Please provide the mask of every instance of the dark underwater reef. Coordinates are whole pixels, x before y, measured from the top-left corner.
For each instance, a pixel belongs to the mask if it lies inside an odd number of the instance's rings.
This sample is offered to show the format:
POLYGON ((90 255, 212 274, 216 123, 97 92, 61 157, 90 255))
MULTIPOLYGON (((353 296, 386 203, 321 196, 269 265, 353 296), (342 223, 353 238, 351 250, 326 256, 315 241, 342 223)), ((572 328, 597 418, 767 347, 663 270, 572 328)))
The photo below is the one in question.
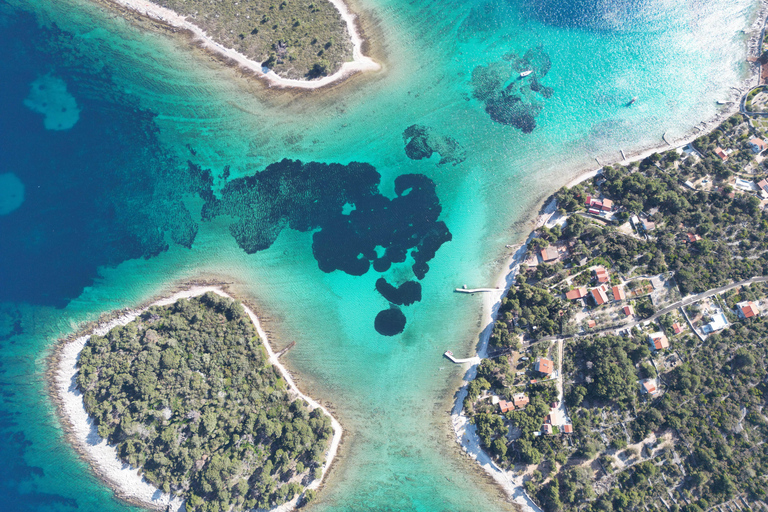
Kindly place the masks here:
MULTIPOLYGON (((230 225, 230 231, 240 247, 250 254, 269 248, 284 227, 304 232, 314 230, 312 251, 320 269, 328 273, 338 270, 354 276, 364 275, 372 266, 375 272, 384 273, 394 264, 405 262, 409 254, 413 260, 412 271, 418 280, 424 279, 429 269, 429 262, 443 243, 449 241, 452 237, 445 223, 439 220, 441 209, 433 181, 423 175, 407 174, 395 178, 395 198, 389 199, 379 192, 380 175, 372 165, 354 162, 346 165, 299 161, 285 159, 252 176, 232 180, 221 190, 221 199, 210 197, 203 209, 203 220, 209 220, 223 214, 237 219, 230 225)), ((377 289, 394 306, 375 324, 381 334, 402 332, 406 318, 394 305, 409 305, 421 298, 421 286, 416 282, 407 282, 398 289, 377 284, 377 289)))

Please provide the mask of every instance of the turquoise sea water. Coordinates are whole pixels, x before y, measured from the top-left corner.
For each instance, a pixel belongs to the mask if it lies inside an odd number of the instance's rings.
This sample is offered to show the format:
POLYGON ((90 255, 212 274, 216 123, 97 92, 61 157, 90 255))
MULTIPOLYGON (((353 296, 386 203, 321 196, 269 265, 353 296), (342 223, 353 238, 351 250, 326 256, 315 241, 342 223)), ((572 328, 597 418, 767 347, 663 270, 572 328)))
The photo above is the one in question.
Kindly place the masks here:
MULTIPOLYGON (((586 2, 582 1, 413 2, 369 0, 352 3, 384 69, 327 91, 299 94, 265 90, 168 35, 144 31, 85 0, 0 1, 0 35, 5 51, 0 63, 0 184, 0 221, 0 511, 106 511, 131 509, 97 481, 67 444, 45 390, 45 357, 55 340, 103 312, 137 304, 164 293, 171 284, 203 276, 228 280, 239 295, 254 301, 278 344, 298 343, 286 357, 306 392, 327 402, 347 429, 340 456, 314 510, 506 510, 503 496, 462 457, 452 437, 447 413, 461 372, 441 358, 442 351, 472 352, 480 327, 480 299, 451 293, 459 285, 482 286, 494 282, 507 245, 519 241, 541 199, 594 162, 660 142, 663 133, 674 139, 718 112, 716 100, 725 98, 746 74, 744 28, 751 23, 756 6, 747 0, 586 2), (371 164, 380 175, 378 187, 357 201, 358 212, 375 197, 397 198, 395 178, 410 173, 431 179, 451 240, 440 244, 422 280, 415 275, 413 251, 382 273, 372 268, 361 276, 321 271, 313 253, 314 233, 343 225, 341 189, 349 183, 332 172, 308 194, 295 191, 303 177, 286 172, 277 188, 263 187, 252 203, 236 205, 234 213, 204 219, 204 203, 221 199, 225 183, 238 184, 286 158, 306 162, 371 164), (407 321, 403 334, 387 337, 375 332, 375 315, 391 306, 374 287, 382 275, 392 284, 419 281, 422 301, 400 308, 407 321), (255 212, 248 240, 273 232, 271 246, 248 255, 230 233, 230 226, 246 208, 255 212), (285 219, 315 198, 326 208, 301 229, 285 219), (415 160, 406 155, 404 131, 416 124, 417 147, 437 149, 441 154, 415 160), (540 87, 514 79, 520 67, 534 67, 540 87), (529 53, 529 62, 519 63, 509 55, 529 53)), ((376 209, 377 217, 401 230, 428 217, 429 203, 416 200, 404 214, 376 209)), ((359 231, 333 240, 340 249, 363 237, 359 231)), ((386 245, 394 239, 385 233, 373 242, 386 245)))

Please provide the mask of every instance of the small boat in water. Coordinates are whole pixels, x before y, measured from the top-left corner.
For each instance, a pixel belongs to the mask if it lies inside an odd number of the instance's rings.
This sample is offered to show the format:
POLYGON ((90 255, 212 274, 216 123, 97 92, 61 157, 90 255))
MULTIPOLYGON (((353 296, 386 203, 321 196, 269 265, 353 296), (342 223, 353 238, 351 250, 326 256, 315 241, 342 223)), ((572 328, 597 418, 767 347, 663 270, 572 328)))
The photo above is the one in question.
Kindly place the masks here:
POLYGON ((725 105, 729 103, 728 101, 723 100, 719 100, 718 99, 717 104, 721 105, 725 105))
POLYGON ((634 97, 628 102, 627 106, 629 106, 635 103, 638 99, 637 95, 636 97, 634 97))
POLYGON ((533 70, 528 70, 520 73, 520 78, 521 78, 525 77, 533 73, 533 70))

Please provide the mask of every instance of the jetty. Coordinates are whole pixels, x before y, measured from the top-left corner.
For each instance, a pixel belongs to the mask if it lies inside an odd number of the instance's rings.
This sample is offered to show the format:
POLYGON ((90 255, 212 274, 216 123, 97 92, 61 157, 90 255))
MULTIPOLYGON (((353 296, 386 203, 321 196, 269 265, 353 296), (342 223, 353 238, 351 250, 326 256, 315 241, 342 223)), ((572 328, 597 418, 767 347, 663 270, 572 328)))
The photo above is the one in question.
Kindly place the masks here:
POLYGON ((479 363, 481 360, 481 358, 477 356, 470 358, 455 358, 452 351, 446 351, 443 356, 447 358, 451 361, 456 364, 471 363, 479 363))
POLYGON ((477 288, 469 289, 465 287, 463 288, 457 288, 456 287, 455 292, 462 293, 466 293, 489 292, 495 292, 501 290, 500 288, 477 288))
POLYGON ((277 359, 278 358, 282 356, 295 346, 296 342, 291 340, 290 344, 276 354, 277 359))

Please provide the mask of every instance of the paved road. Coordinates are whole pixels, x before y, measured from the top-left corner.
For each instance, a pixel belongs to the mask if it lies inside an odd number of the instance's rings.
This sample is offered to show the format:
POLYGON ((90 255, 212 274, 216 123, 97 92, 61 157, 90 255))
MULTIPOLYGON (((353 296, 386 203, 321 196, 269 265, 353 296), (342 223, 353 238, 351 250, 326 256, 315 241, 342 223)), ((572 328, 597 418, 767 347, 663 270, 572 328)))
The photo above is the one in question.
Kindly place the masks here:
POLYGON ((768 282, 768 276, 757 276, 746 280, 724 286, 694 295, 688 296, 660 310, 650 317, 617 327, 595 331, 582 335, 577 334, 559 337, 551 336, 544 337, 537 341, 523 345, 526 347, 545 342, 550 342, 554 340, 561 339, 567 340, 577 338, 581 336, 586 336, 611 333, 620 330, 630 329, 642 323, 655 320, 661 316, 681 307, 686 306, 717 294, 719 294, 741 286, 748 285, 759 282, 768 282))

